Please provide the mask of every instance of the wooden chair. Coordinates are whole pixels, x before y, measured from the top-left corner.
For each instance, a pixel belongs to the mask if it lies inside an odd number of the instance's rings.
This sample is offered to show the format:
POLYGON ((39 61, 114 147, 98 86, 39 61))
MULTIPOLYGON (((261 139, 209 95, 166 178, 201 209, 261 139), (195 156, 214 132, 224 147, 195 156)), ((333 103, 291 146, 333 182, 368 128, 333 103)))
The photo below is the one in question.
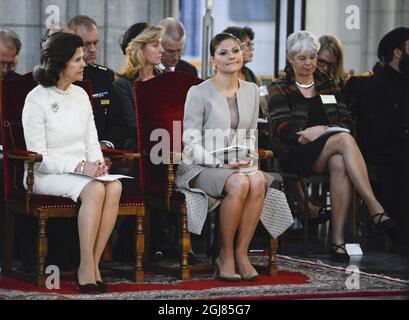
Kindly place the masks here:
MULTIPOLYGON (((68 198, 32 194, 34 182, 33 169, 34 164, 42 161, 42 155, 26 149, 21 118, 26 95, 37 85, 34 80, 31 72, 14 80, 8 81, 0 81, 0 97, 2 138, 4 153, 3 165, 4 171, 5 211, 4 216, 2 273, 7 276, 15 277, 32 282, 41 288, 45 285, 46 275, 46 260, 48 247, 47 230, 47 222, 49 218, 77 217, 79 205, 68 198), (38 259, 38 270, 32 274, 27 274, 22 271, 13 269, 14 223, 13 214, 35 217, 38 224, 38 233, 36 254, 38 259), (24 162, 28 165, 27 191, 23 186, 24 162)), ((144 238, 143 223, 145 208, 142 195, 125 196, 121 197, 119 215, 133 215, 137 217, 137 232, 135 236, 136 250, 134 277, 136 281, 141 282, 144 277, 143 268, 144 238)), ((111 150, 104 155, 115 159, 126 159, 131 160, 140 159, 139 155, 118 150, 111 150)), ((91 89, 90 82, 78 82, 90 95, 91 89)))
MULTIPOLYGON (((135 81, 136 109, 138 136, 138 146, 142 156, 141 164, 144 183, 144 188, 143 192, 146 205, 150 210, 165 211, 177 214, 180 221, 180 244, 181 248, 180 267, 176 272, 179 277, 184 280, 189 279, 190 269, 194 267, 188 265, 188 255, 190 247, 190 235, 188 230, 185 198, 183 194, 175 191, 174 185, 176 165, 181 161, 182 146, 180 142, 182 137, 184 106, 187 93, 191 86, 200 84, 202 80, 185 73, 174 72, 164 74, 148 81, 141 82, 135 81), (157 128, 169 133, 170 150, 164 151, 162 155, 167 164, 154 164, 150 157, 152 149, 158 142, 152 141, 152 134, 157 128)), ((277 274, 276 254, 278 243, 278 239, 271 239, 270 260, 268 270, 269 274, 273 275, 277 274)), ((175 271, 153 265, 148 266, 160 272, 164 271, 173 272, 175 271)), ((272 157, 272 152, 262 151, 261 157, 272 157)))

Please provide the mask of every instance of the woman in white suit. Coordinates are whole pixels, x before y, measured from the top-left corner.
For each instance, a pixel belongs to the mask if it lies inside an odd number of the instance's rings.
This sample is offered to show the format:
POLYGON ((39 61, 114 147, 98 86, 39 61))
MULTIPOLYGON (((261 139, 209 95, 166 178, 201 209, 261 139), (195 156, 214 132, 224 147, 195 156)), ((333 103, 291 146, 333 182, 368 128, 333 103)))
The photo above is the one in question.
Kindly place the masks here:
POLYGON ((243 57, 240 47, 240 41, 234 36, 228 33, 220 33, 212 39, 210 47, 212 61, 217 71, 214 77, 190 89, 188 93, 185 105, 183 143, 184 141, 184 161, 178 166, 176 185, 182 192, 190 187, 192 191, 200 190, 210 202, 209 207, 205 201, 205 210, 189 210, 193 205, 187 191, 188 225, 191 232, 200 233, 207 213, 220 204, 219 235, 219 254, 215 261, 219 278, 229 281, 254 280, 258 275, 248 258, 249 245, 261 216, 267 186, 271 185, 272 179, 256 169, 248 170, 256 164, 250 160, 225 163, 223 157, 217 157, 211 152, 221 148, 234 145, 246 145, 255 152, 257 118, 258 120, 259 90, 255 84, 239 80, 238 75, 243 63, 243 57))
POLYGON ((108 169, 104 162, 97 136, 91 105, 87 93, 80 87, 73 85, 73 82, 82 80, 85 63, 83 59, 83 42, 80 37, 67 33, 56 33, 50 37, 44 45, 41 52, 41 65, 35 68, 33 74, 39 85, 29 93, 26 99, 22 119, 25 139, 28 150, 43 154, 43 161, 34 167, 34 193, 46 195, 68 197, 81 204, 78 216, 78 223, 81 261, 76 276, 77 287, 81 292, 92 294, 107 291, 106 285, 102 281, 99 269, 99 261, 116 221, 122 188, 119 181, 104 183, 96 181, 84 176, 70 174, 76 172, 96 177, 107 174, 108 169))

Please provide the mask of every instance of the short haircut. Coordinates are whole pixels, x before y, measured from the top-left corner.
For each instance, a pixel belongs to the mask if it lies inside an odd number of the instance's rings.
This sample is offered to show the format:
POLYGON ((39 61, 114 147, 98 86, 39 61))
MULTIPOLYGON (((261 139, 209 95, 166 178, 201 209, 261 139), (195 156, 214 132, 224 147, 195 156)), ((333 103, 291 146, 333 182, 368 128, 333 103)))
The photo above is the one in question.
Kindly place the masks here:
POLYGON ((95 20, 88 16, 83 15, 79 15, 74 17, 68 22, 68 28, 76 32, 77 28, 80 26, 84 26, 87 30, 91 30, 92 28, 97 27, 97 24, 95 20))
POLYGON ((320 48, 320 43, 316 36, 310 32, 306 31, 299 31, 290 35, 287 40, 287 54, 289 58, 294 56, 299 53, 312 52, 318 52, 320 48))
POLYGON ((215 56, 215 52, 217 48, 218 45, 225 40, 230 39, 235 41, 239 44, 241 43, 240 39, 233 35, 234 34, 222 32, 214 36, 211 41, 210 46, 210 52, 212 57, 213 57, 215 56))
POLYGON ((33 76, 37 82, 45 87, 51 87, 57 84, 60 78, 60 74, 66 67, 67 63, 74 55, 77 49, 83 47, 83 41, 81 37, 70 33, 59 32, 50 36, 44 44, 41 53, 41 65, 34 67, 33 76))
POLYGON ((0 29, 0 45, 6 46, 11 49, 10 44, 14 46, 16 50, 17 56, 21 50, 22 44, 18 35, 13 31, 4 29, 0 29))
POLYGON ((185 38, 185 29, 183 25, 178 19, 170 17, 164 19, 159 22, 159 26, 163 27, 165 31, 163 35, 162 40, 167 41, 167 40, 180 41, 185 38))
POLYGON ((253 30, 248 26, 242 27, 234 26, 230 26, 223 31, 223 32, 232 34, 242 41, 244 40, 247 35, 251 41, 254 40, 255 34, 253 30))

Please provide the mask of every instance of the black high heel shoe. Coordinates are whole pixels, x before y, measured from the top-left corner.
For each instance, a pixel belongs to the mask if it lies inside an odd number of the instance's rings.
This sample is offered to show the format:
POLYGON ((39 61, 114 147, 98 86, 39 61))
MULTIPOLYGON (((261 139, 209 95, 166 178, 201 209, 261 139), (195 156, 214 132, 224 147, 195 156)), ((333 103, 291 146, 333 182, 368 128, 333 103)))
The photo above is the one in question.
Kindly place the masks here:
POLYGON ((78 292, 79 290, 81 293, 90 294, 96 294, 100 293, 100 291, 97 285, 92 283, 87 284, 83 285, 79 284, 78 271, 76 271, 75 274, 75 281, 78 292))
POLYGON ((96 284, 100 293, 107 293, 109 291, 107 286, 104 282, 100 281, 96 281, 96 284))
POLYGON ((335 244, 330 244, 331 248, 330 247, 330 252, 331 258, 335 261, 340 262, 347 263, 350 261, 350 257, 347 252, 346 247, 346 243, 343 243, 339 245, 335 244), (339 252, 336 250, 341 249, 345 252, 343 253, 339 252))
POLYGON ((380 230, 389 234, 391 231, 397 227, 397 223, 391 218, 388 216, 387 216, 386 212, 382 212, 382 213, 375 214, 371 219, 372 219, 372 223, 380 230), (387 217, 390 218, 383 221, 382 220, 383 217, 387 217), (375 219, 378 218, 377 222, 375 222, 375 219))

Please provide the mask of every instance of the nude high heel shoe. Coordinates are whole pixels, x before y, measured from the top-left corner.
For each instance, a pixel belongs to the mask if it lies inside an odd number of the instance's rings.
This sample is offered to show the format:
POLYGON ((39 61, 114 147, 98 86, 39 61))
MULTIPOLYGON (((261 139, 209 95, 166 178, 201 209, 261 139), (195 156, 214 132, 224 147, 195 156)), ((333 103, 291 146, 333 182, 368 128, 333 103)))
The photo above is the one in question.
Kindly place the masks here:
POLYGON ((220 260, 218 256, 215 260, 215 265, 216 265, 214 277, 225 281, 239 281, 241 280, 241 276, 239 274, 235 273, 225 273, 220 271, 220 266, 219 268, 220 260))

